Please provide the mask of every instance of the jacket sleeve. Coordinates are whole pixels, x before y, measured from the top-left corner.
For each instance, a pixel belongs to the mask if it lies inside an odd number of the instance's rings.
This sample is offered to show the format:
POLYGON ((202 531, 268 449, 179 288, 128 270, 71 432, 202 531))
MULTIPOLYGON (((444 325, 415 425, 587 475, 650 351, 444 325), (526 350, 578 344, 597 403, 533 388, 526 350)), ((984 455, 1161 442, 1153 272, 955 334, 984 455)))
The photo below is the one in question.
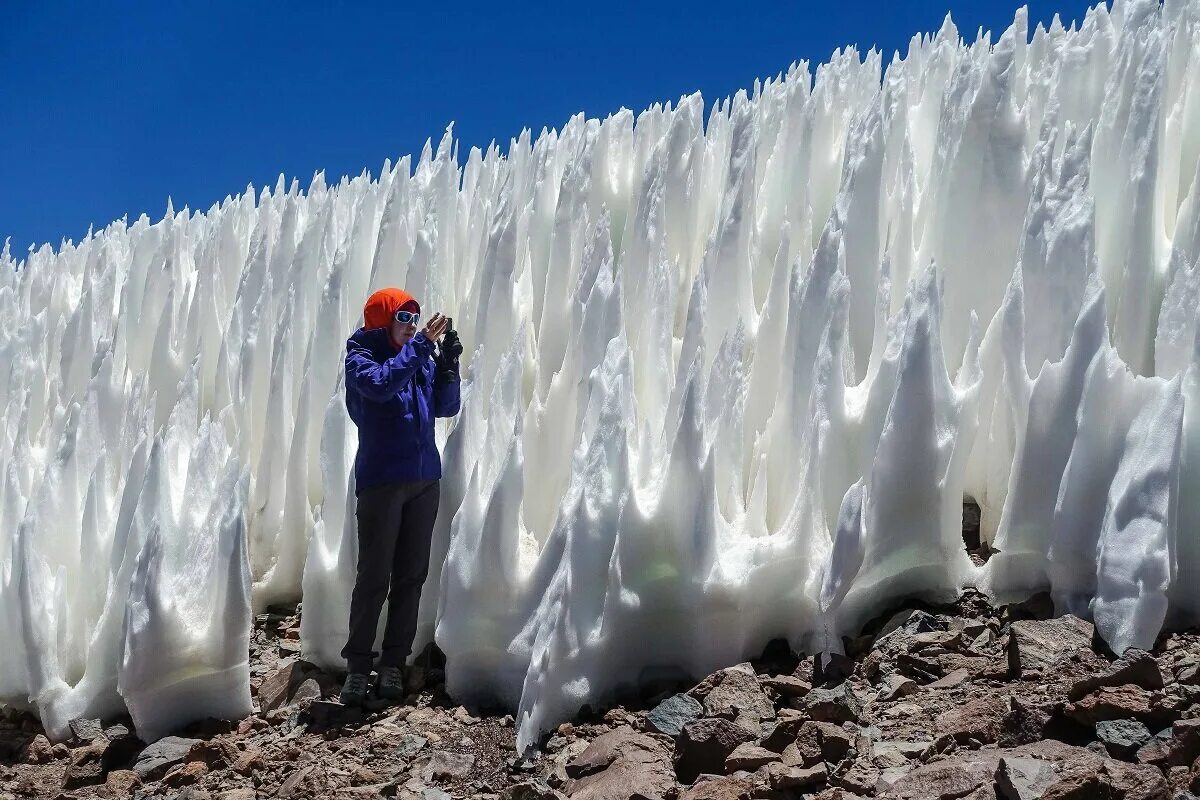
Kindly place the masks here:
POLYGON ((432 354, 434 344, 418 332, 396 355, 382 363, 374 362, 367 348, 352 343, 348 348, 345 362, 346 372, 346 386, 358 392, 366 399, 376 402, 385 402, 396 395, 404 383, 410 379, 432 354))
POLYGON ((452 417, 458 414, 460 409, 460 383, 457 360, 451 368, 439 366, 435 371, 432 396, 434 417, 452 417))

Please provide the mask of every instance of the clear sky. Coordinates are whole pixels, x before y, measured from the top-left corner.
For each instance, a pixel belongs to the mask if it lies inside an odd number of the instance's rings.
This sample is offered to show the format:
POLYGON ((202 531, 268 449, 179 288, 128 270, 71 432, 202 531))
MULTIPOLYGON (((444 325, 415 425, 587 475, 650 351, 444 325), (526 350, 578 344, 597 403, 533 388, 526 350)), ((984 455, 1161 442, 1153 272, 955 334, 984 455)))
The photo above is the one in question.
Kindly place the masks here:
MULTIPOLYGON (((524 128, 560 127, 573 112, 601 117, 623 106, 635 110, 700 89, 709 103, 803 59, 824 62, 836 47, 850 44, 903 53, 913 32, 936 30, 948 10, 967 39, 981 26, 998 36, 1011 21, 1017 4, 990 0, 858 0, 851 2, 683 2, 433 3, 227 2, 81 3, 44 0, 0 5, 0 99, 6 110, 0 129, 0 240, 9 236, 18 258, 30 244, 81 238, 91 223, 98 228, 123 215, 160 218, 170 195, 177 208, 203 209, 252 183, 261 189, 283 173, 305 185, 320 168, 330 180, 368 168, 376 175, 385 158, 418 152, 453 120, 462 158, 470 146, 498 141, 503 147, 524 128)), ((1031 27, 1059 12, 1065 23, 1082 18, 1088 2, 1030 3, 1031 27)))

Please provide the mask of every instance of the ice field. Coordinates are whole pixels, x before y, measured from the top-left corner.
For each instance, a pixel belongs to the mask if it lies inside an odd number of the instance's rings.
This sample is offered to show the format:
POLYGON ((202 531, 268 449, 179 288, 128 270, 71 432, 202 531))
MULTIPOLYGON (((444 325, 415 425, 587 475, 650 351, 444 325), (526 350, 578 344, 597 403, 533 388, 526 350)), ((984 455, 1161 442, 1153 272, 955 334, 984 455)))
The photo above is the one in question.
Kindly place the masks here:
POLYGON ((81 241, 1 258, 0 301, 0 701, 34 706, 52 737, 66 737, 71 718, 131 712, 142 739, 152 740, 197 717, 251 713, 247 648, 253 609, 303 598, 303 657, 339 667, 356 555, 352 466, 357 438, 343 406, 342 356, 370 290, 394 284, 453 317, 466 345, 462 413, 437 429, 446 470, 417 647, 434 638, 448 657, 447 687, 459 701, 501 702, 517 714, 522 749, 578 709, 654 676, 706 673, 744 659, 780 635, 805 652, 835 649, 864 622, 904 597, 949 598, 973 584, 1002 602, 1048 589, 1059 609, 1089 616, 1112 648, 1148 647, 1163 626, 1200 622, 1200 0, 1119 0, 1072 26, 1029 29, 1023 10, 1005 33, 965 43, 952 22, 912 41, 905 58, 842 50, 814 69, 804 62, 708 110, 699 96, 601 120, 573 117, 560 130, 461 155, 449 130, 437 148, 354 179, 248 190, 203 212, 168 210, 162 220, 117 221, 81 241), (967 558, 960 533, 963 496, 982 506, 982 534, 998 552, 980 569, 967 558))

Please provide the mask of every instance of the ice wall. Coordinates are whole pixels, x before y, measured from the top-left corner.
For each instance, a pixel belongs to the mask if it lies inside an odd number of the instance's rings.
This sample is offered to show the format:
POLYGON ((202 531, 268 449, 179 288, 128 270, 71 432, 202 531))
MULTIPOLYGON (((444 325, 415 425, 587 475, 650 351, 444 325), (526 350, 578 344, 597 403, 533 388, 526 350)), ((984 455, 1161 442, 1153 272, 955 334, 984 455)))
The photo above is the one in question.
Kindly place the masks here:
POLYGON ((935 35, 914 37, 904 58, 840 51, 814 70, 805 62, 708 110, 699 96, 601 120, 573 117, 562 129, 461 156, 452 137, 373 176, 253 189, 201 213, 173 210, 14 259, 5 248, 0 273, 0 699, 33 705, 56 738, 72 717, 128 711, 150 739, 199 714, 243 715, 250 708, 246 648, 251 608, 303 598, 304 657, 337 667, 357 553, 351 468, 356 435, 342 408, 342 348, 371 289, 398 284, 454 318, 468 347, 462 413, 437 430, 446 468, 417 647, 434 637, 448 656, 448 689, 464 701, 500 701, 519 713, 521 747, 574 711, 654 676, 698 674, 745 658, 779 635, 806 651, 835 648, 865 620, 905 596, 948 597, 973 584, 1003 600, 1049 589, 1060 609, 1090 615, 1114 649, 1148 645, 1163 625, 1200 620, 1200 349, 1200 2, 1132 0, 1094 8, 1078 26, 1028 29, 1023 10, 1004 34, 965 44, 949 18, 935 35), (999 552, 978 569, 961 549, 962 496, 981 503, 983 536, 999 552))

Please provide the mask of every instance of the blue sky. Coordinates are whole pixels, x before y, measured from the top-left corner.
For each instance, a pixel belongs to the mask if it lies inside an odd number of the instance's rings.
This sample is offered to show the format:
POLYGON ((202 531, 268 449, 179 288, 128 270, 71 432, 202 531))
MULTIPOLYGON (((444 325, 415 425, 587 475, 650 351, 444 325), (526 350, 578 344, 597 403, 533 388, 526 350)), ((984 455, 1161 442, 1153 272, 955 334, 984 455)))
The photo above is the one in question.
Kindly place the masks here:
MULTIPOLYGON (((655 5, 617 0, 600 3, 432 4, 360 4, 346 9, 329 2, 69 3, 50 1, 0 6, 0 97, 7 110, 0 131, 0 239, 11 237, 15 256, 34 243, 74 239, 123 215, 161 217, 169 194, 177 205, 203 209, 248 185, 272 184, 281 172, 306 184, 320 168, 332 179, 369 169, 376 174, 384 159, 418 152, 427 138, 437 139, 452 120, 465 158, 468 146, 507 141, 523 128, 559 127, 573 112, 602 116, 624 106, 635 110, 700 89, 709 103, 799 60, 824 61, 836 47, 848 44, 904 52, 913 32, 936 30, 948 9, 969 39, 981 25, 998 35, 1012 20, 1016 3, 957 0, 858 0, 854 3, 694 2, 655 5)), ((1082 18, 1087 2, 1030 3, 1031 26, 1060 12, 1065 22, 1082 18)))

